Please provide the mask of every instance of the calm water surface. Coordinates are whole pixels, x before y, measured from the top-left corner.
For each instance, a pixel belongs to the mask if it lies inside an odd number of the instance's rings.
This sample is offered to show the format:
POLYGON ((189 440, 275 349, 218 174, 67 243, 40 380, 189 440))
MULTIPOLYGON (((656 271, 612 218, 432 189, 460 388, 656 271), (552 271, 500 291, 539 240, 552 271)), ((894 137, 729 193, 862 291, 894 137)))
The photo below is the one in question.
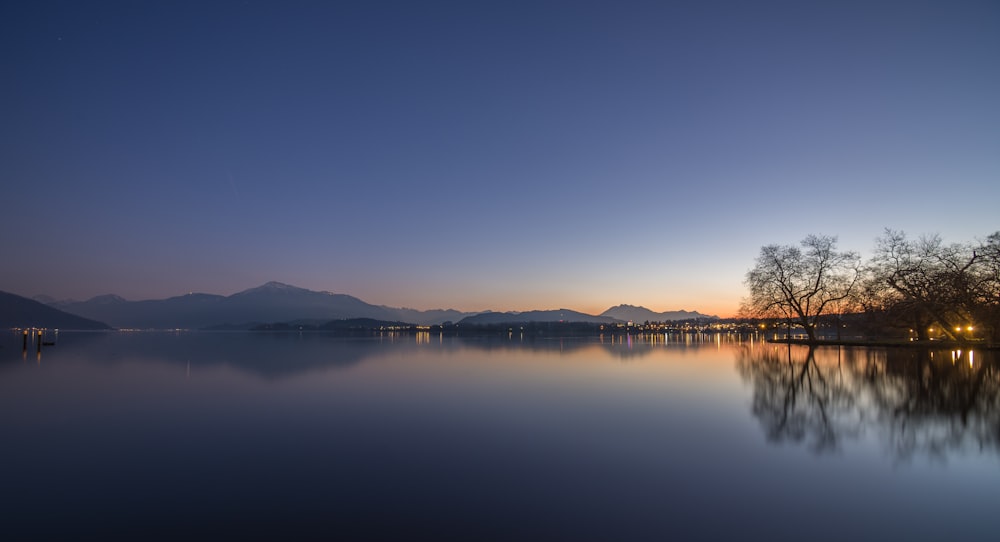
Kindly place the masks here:
POLYGON ((699 539, 824 540, 1000 540, 1000 374, 992 353, 824 348, 812 351, 720 336, 680 342, 642 339, 452 339, 426 335, 347 340, 322 335, 225 333, 62 334, 55 346, 22 354, 20 337, 6 331, 0 354, 0 507, 7 538, 94 537, 395 538, 633 540, 699 539))

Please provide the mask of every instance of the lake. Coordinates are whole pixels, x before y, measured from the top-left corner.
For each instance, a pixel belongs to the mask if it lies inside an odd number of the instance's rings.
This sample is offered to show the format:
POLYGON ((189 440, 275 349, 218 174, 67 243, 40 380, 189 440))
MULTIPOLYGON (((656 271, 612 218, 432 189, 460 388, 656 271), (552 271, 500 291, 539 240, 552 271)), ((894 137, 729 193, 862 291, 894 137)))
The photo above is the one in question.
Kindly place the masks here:
POLYGON ((785 346, 733 335, 645 336, 559 339, 504 337, 473 339, 420 334, 351 339, 315 334, 196 333, 61 333, 55 346, 22 352, 20 335, 6 331, 0 352, 0 498, 5 538, 250 538, 540 540, 756 539, 761 540, 996 540, 1000 531, 1000 374, 994 352, 785 346))

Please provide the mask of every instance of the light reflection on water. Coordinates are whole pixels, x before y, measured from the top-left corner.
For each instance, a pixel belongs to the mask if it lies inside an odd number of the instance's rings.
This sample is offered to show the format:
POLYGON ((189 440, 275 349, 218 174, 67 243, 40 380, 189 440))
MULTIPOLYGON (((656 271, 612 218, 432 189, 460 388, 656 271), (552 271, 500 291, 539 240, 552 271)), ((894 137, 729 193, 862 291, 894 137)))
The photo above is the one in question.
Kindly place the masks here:
POLYGON ((4 477, 0 497, 9 530, 45 535, 150 536, 227 535, 414 538, 418 534, 449 538, 662 539, 666 538, 875 539, 992 539, 997 526, 992 505, 1000 495, 1000 382, 993 353, 842 348, 790 348, 726 335, 612 337, 523 340, 519 337, 463 340, 425 334, 347 340, 315 334, 177 333, 63 334, 55 347, 24 357, 11 335, 0 350, 0 473, 4 477))

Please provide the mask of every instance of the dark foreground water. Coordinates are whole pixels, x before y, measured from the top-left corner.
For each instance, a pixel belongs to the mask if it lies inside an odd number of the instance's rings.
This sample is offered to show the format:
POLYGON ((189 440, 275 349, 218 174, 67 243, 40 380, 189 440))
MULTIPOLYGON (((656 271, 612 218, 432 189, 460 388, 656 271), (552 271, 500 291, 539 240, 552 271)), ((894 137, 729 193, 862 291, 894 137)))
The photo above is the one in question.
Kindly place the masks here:
POLYGON ((20 337, 5 331, 0 359, 0 537, 11 541, 35 538, 219 538, 636 540, 744 539, 773 540, 999 540, 1000 531, 1000 374, 991 353, 787 347, 721 336, 679 342, 647 339, 458 340, 425 335, 352 340, 325 336, 204 333, 62 334, 55 346, 22 354, 20 337))

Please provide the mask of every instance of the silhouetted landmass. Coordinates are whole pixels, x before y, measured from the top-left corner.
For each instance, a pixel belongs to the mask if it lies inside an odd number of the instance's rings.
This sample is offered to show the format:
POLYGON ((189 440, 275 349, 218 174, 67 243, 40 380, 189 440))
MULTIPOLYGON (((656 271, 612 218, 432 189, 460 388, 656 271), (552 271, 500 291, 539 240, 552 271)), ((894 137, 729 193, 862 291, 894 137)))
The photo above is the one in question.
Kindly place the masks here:
POLYGON ((336 334, 368 334, 375 331, 390 330, 408 331, 415 329, 415 325, 397 321, 388 321, 369 318, 352 318, 346 319, 334 320, 317 325, 305 323, 283 322, 257 325, 249 329, 253 331, 318 331, 336 334))
POLYGON ((0 328, 11 328, 15 327, 26 328, 31 327, 82 330, 105 330, 112 328, 104 323, 65 312, 28 298, 5 292, 0 291, 0 328))
POLYGON ((655 312, 645 307, 622 304, 608 309, 599 315, 622 321, 643 322, 666 322, 682 320, 707 319, 718 319, 718 316, 712 315, 707 315, 694 311, 679 310, 675 311, 655 312))
POLYGON ((471 314, 450 310, 419 311, 372 305, 350 295, 314 291, 276 282, 269 283, 228 296, 196 293, 159 300, 129 301, 113 295, 99 296, 87 301, 62 304, 60 308, 71 313, 108 322, 122 328, 155 329, 249 329, 263 322, 288 322, 302 320, 325 322, 338 319, 365 318, 387 321, 407 321, 419 324, 437 323, 471 314))
POLYGON ((289 329, 320 330, 324 324, 333 321, 368 319, 379 322, 378 326, 404 324, 416 326, 424 326, 458 322, 468 325, 519 325, 531 322, 582 322, 596 324, 635 322, 670 322, 715 318, 695 312, 679 311, 657 313, 645 308, 626 305, 611 308, 597 316, 567 309, 514 312, 491 312, 473 313, 447 309, 420 310, 373 305, 350 295, 314 291, 276 282, 270 282, 258 287, 249 289, 229 296, 195 293, 158 300, 129 301, 112 294, 98 296, 86 301, 58 301, 46 296, 35 296, 40 300, 50 301, 50 306, 85 318, 102 321, 124 329, 198 329, 219 331, 253 330, 268 326, 285 326, 289 329))
MULTIPOLYGON (((158 328, 162 329, 181 328, 195 328, 227 321, 214 319, 218 314, 223 296, 204 294, 190 294, 161 300, 127 301, 117 296, 107 295, 95 297, 87 301, 71 303, 64 306, 64 310, 90 318, 94 318, 106 321, 119 328, 158 328)), ((246 317, 239 321, 247 321, 246 317)))
POLYGON ((459 324, 469 325, 522 324, 528 323, 547 322, 602 323, 606 324, 617 323, 616 319, 605 316, 595 316, 567 309, 559 309, 557 310, 538 310, 522 312, 499 312, 483 313, 465 318, 459 321, 459 324))
POLYGON ((463 312, 452 309, 433 309, 424 311, 408 308, 394 308, 382 306, 396 316, 392 317, 397 321, 408 322, 420 325, 427 325, 438 324, 450 321, 457 321, 468 316, 479 313, 473 312, 463 312))

